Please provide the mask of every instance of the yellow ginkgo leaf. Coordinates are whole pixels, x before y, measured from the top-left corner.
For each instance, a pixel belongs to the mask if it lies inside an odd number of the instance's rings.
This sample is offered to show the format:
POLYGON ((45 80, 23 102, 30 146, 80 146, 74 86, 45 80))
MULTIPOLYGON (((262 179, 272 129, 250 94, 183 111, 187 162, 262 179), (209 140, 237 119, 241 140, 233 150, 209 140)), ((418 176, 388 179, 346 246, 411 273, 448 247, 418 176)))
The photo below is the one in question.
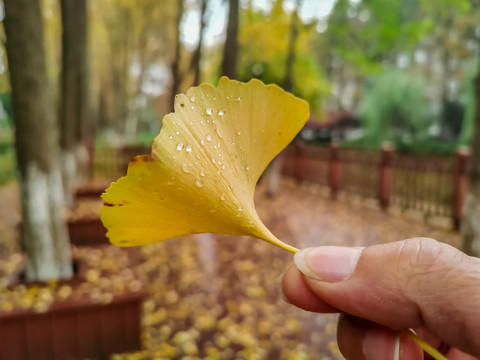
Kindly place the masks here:
POLYGON ((107 235, 112 243, 122 246, 144 245, 184 235, 204 232, 254 236, 293 252, 297 249, 280 241, 266 228, 257 215, 253 201, 255 185, 268 164, 298 133, 309 117, 309 107, 306 102, 286 92, 275 85, 265 85, 259 80, 242 83, 222 77, 217 87, 206 83, 189 89, 186 94, 177 95, 175 101, 175 112, 164 116, 161 133, 154 139, 151 155, 135 157, 129 164, 127 175, 111 185, 102 196, 105 202, 101 212, 101 218, 108 231, 107 235))

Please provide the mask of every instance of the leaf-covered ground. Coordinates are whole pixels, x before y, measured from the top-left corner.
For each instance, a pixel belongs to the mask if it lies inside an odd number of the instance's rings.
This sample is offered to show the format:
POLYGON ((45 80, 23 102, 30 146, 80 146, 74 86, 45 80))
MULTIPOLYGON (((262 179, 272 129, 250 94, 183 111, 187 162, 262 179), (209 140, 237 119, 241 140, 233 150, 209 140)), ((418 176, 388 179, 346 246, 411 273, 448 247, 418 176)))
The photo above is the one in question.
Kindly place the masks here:
MULTIPOLYGON (((0 205, 0 245, 4 256, 0 263, 0 310, 6 311, 15 306, 32 307, 37 311, 46 311, 50 302, 74 295, 76 290, 89 294, 96 301, 109 303, 113 294, 137 290, 142 285, 148 290, 148 297, 144 305, 143 330, 142 336, 143 350, 137 353, 114 355, 115 359, 341 359, 335 340, 336 315, 314 314, 297 309, 280 299, 277 278, 292 262, 292 255, 267 243, 252 238, 207 234, 191 236, 127 250, 109 246, 98 248, 74 248, 74 257, 84 260, 86 284, 79 290, 53 284, 43 289, 30 290, 22 285, 8 289, 4 286, 8 278, 21 262, 15 242, 15 223, 18 219, 18 204, 15 187, 0 190, 2 197, 0 205)), ((460 242, 459 235, 443 227, 430 225, 410 217, 385 213, 366 203, 362 204, 351 199, 331 200, 323 194, 324 190, 314 185, 299 185, 284 179, 277 197, 271 199, 264 197, 264 184, 259 185, 256 195, 257 210, 269 229, 282 240, 298 247, 322 245, 353 245, 360 246, 393 241, 415 236, 427 236, 456 245, 460 242)), ((72 219, 81 216, 97 216, 100 201, 80 204, 77 211, 69 214, 72 219)))

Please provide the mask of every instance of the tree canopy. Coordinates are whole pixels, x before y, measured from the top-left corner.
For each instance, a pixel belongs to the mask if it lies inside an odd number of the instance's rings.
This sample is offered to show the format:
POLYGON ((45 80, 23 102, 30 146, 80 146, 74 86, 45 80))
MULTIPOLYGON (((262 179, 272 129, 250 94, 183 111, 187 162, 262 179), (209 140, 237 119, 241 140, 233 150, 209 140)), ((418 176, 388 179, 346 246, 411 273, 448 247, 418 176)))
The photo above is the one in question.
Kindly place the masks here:
MULTIPOLYGON (((283 86, 286 77, 290 35, 296 6, 298 13, 298 35, 295 42, 291 92, 309 101, 314 119, 324 119, 328 113, 341 111, 363 116, 373 88, 369 85, 397 74, 405 74, 407 83, 411 77, 419 79, 423 99, 434 131, 427 132, 428 139, 452 144, 467 143, 470 114, 468 95, 468 66, 478 54, 480 13, 477 1, 461 0, 338 0, 330 2, 273 0, 264 2, 250 0, 240 2, 238 21, 237 79, 245 81, 254 78, 283 86), (456 114, 465 114, 461 121, 453 120, 452 111, 456 106, 456 114)), ((177 77, 179 92, 183 91, 200 80, 216 83, 220 78, 227 30, 229 2, 224 0, 188 0, 164 2, 161 6, 154 0, 97 0, 89 5, 89 56, 92 114, 100 134, 113 132, 126 141, 151 137, 158 131, 158 119, 171 109, 171 82, 177 77), (180 27, 178 53, 175 46, 180 27)), ((47 71, 57 102, 59 98, 59 77, 61 64, 61 23, 59 1, 45 0, 42 4, 47 62, 47 71)), ((5 72, 0 72, 0 93, 10 92, 5 72)), ((376 125, 368 123, 372 116, 363 118, 364 132, 371 134, 376 125)), ((403 90, 393 88, 384 90, 394 98, 403 90)), ((424 128, 423 117, 413 129, 424 128)), ((392 121, 384 119, 382 127, 391 125, 392 121)), ((3 67, 8 68, 3 53, 3 67)), ((379 139, 365 143, 380 143, 379 139)), ((417 138, 413 133, 405 137, 417 138)))

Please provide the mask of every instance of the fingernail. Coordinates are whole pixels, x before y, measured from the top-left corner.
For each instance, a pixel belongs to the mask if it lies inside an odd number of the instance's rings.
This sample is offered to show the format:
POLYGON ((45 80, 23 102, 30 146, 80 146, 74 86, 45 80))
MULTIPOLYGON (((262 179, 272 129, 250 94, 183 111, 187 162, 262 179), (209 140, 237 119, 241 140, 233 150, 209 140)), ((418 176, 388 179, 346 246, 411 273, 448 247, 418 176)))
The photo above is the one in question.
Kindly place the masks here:
POLYGON ((277 286, 279 290, 280 295, 282 300, 288 304, 291 304, 289 300, 286 297, 283 290, 283 279, 286 273, 286 271, 285 270, 277 279, 277 286))
POLYGON ((363 248, 351 247, 323 246, 325 247, 307 248, 296 253, 294 257, 295 264, 304 275, 310 278, 321 281, 330 282, 339 282, 348 279, 353 273, 363 248))

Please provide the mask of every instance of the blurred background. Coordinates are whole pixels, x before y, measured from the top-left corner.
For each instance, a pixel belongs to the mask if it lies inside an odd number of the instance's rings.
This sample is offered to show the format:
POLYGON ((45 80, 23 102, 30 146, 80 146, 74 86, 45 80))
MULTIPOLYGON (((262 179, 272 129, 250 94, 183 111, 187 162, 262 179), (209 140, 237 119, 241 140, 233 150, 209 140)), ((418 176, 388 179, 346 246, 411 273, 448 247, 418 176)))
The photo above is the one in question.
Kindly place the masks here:
POLYGON ((275 279, 293 262, 290 255, 256 239, 210 234, 195 235, 139 248, 122 249, 109 245, 99 218, 100 195, 110 182, 123 175, 132 156, 150 153, 151 142, 161 129, 161 118, 173 110, 174 95, 202 82, 216 83, 222 75, 245 82, 253 78, 278 85, 309 102, 312 116, 295 140, 273 162, 259 182, 255 199, 261 219, 277 237, 295 246, 336 245, 363 246, 417 236, 434 237, 476 256, 480 252, 480 110, 480 2, 476 0, 77 0, 5 0, 1 2, 0 91, 0 339, 0 359, 342 359, 335 340, 336 316, 311 314, 295 309, 281 300, 275 279))

